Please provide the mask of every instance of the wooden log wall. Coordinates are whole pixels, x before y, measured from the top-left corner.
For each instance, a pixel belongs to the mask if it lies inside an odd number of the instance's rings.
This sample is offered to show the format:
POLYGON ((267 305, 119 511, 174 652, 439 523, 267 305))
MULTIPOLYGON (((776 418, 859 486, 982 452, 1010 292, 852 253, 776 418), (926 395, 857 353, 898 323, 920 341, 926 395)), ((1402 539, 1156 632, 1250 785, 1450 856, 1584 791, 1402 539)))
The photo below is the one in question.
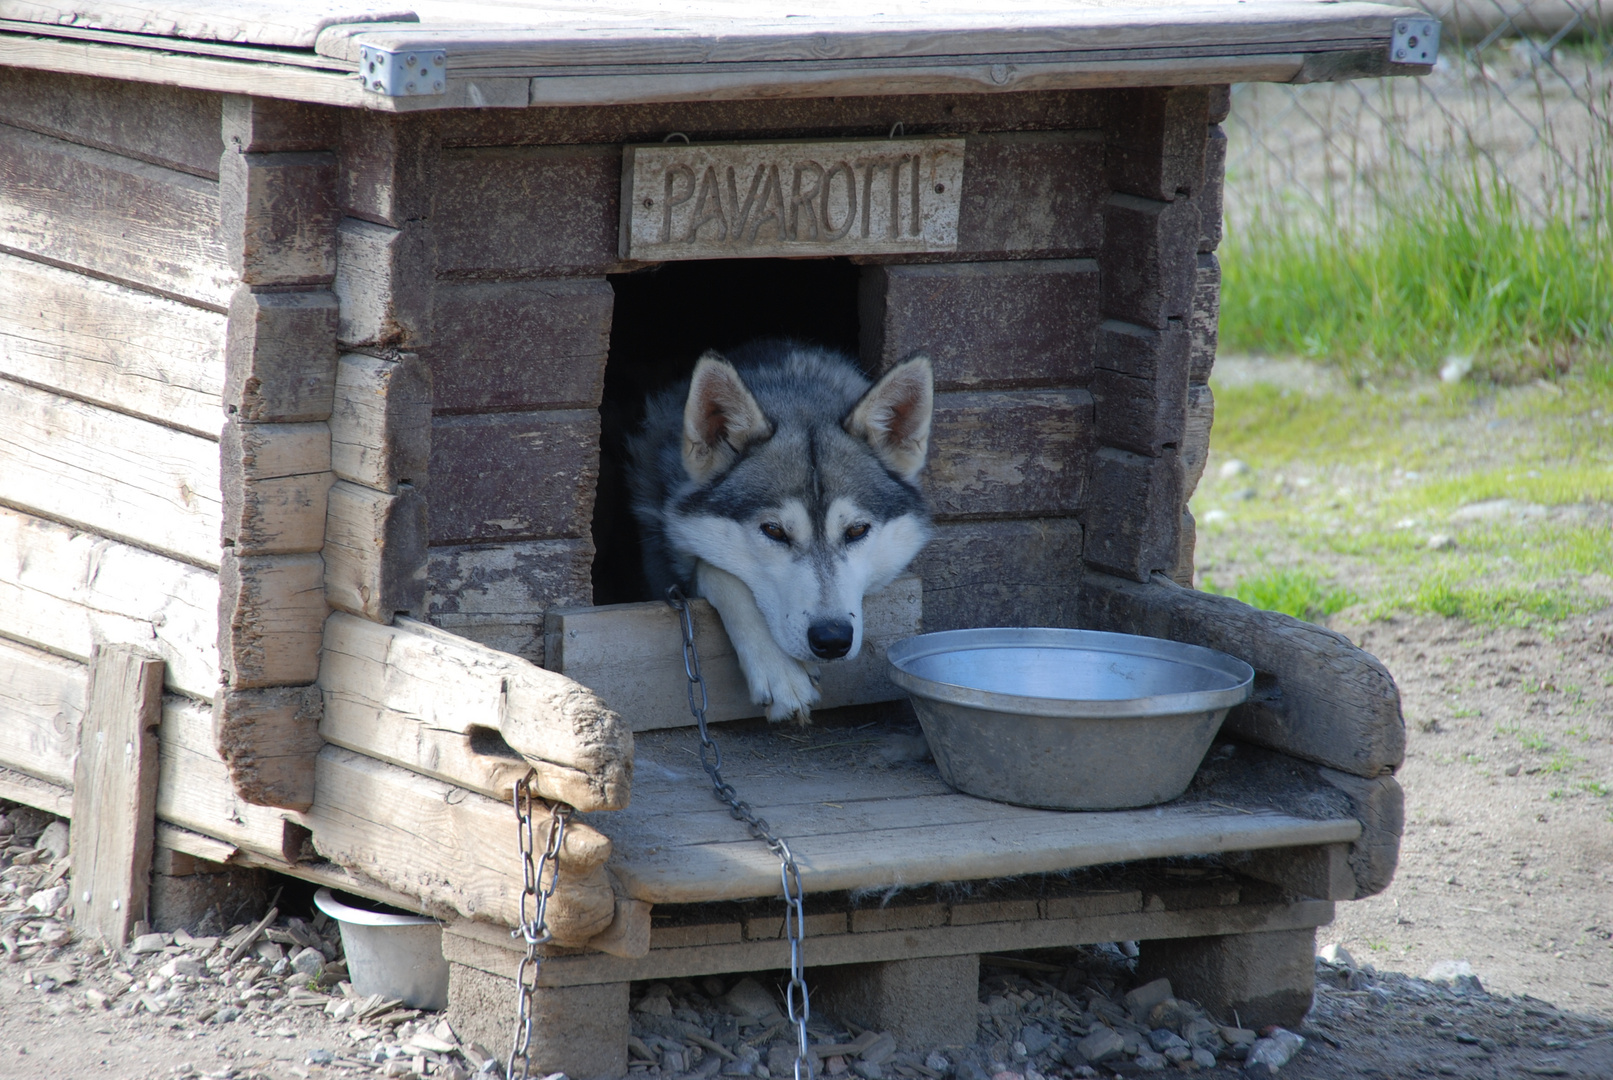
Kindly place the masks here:
POLYGON ((220 682, 215 719, 216 744, 228 764, 235 791, 253 803, 302 811, 312 804, 319 698, 315 690, 330 568, 325 539, 335 477, 332 465, 332 410, 337 388, 337 212, 339 116, 335 110, 290 102, 230 95, 221 101, 220 230, 234 280, 228 304, 224 402, 226 421, 221 447, 223 508, 219 614, 220 682))

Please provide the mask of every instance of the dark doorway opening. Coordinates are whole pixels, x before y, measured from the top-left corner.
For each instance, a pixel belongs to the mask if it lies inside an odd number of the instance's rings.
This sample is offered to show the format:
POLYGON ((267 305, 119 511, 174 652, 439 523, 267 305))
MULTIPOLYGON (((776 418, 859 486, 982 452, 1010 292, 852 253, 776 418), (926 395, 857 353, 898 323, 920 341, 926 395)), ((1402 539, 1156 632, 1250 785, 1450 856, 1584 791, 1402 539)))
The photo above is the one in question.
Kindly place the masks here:
POLYGON ((725 350, 759 337, 784 336, 858 355, 858 267, 845 259, 804 260, 769 259, 696 261, 665 264, 646 270, 609 277, 616 296, 603 392, 601 464, 593 524, 596 553, 591 574, 596 605, 648 600, 635 523, 631 513, 625 473, 625 440, 642 421, 646 397, 687 377, 699 356, 708 349, 725 350))

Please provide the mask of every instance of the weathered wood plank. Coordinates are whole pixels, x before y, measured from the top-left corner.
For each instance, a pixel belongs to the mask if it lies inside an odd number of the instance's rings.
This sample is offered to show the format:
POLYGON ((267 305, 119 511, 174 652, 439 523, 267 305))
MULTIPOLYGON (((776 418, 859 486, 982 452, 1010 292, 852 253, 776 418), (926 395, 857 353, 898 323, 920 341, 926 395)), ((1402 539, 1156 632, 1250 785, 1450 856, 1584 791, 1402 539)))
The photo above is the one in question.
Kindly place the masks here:
POLYGON ((0 252, 0 276, 7 284, 0 296, 0 375, 59 390, 69 395, 215 439, 224 420, 221 397, 224 374, 225 318, 217 313, 0 252))
POLYGON ((923 579, 923 622, 926 632, 981 626, 1077 627, 1075 596, 1082 571, 1083 529, 1075 518, 940 523, 934 537, 912 566, 923 579))
POLYGON ((1144 634, 1218 649, 1251 663, 1258 674, 1251 700, 1231 710, 1222 730, 1227 737, 1247 741, 1358 776, 1372 779, 1397 768, 1404 758, 1405 735, 1398 688, 1380 661, 1335 632, 1277 613, 1258 610, 1233 599, 1184 588, 1157 579, 1145 584, 1090 573, 1084 580, 1080 601, 1086 628, 1144 634))
POLYGON ((1093 407, 1091 395, 1086 390, 948 392, 935 395, 931 443, 946 450, 933 454, 922 482, 938 519, 997 516, 1059 516, 1073 513, 1083 505, 1088 459, 1092 451, 1093 407))
POLYGON ((219 555, 220 503, 218 445, 215 441, 0 378, 0 502, 23 507, 204 566, 217 566, 219 555))
POLYGON ((561 675, 411 619, 387 627, 339 613, 327 621, 319 684, 326 695, 321 734, 329 741, 432 775, 441 751, 432 749, 434 742, 451 751, 454 760, 491 771, 443 777, 481 789, 501 787, 507 780, 499 753, 517 753, 536 769, 539 794, 585 810, 620 808, 629 802, 632 768, 632 733, 621 717, 609 710, 591 690, 561 675), (466 754, 467 741, 471 751, 484 744, 493 748, 491 754, 466 754))
POLYGON ((0 122, 214 180, 223 146, 220 134, 220 98, 213 94, 166 85, 4 67, 0 69, 0 122))
POLYGON ((234 294, 230 305, 226 354, 225 403, 229 412, 248 422, 291 423, 327 420, 332 410, 337 353, 338 299, 331 291, 311 290, 254 293, 249 286, 241 286, 234 294))
POLYGON ((541 665, 544 659, 544 614, 549 608, 591 606, 592 598, 591 569, 595 551, 592 539, 519 541, 503 544, 437 547, 430 549, 425 619, 440 628, 541 665))
POLYGON ((336 270, 336 230, 339 214, 336 206, 337 158, 329 152, 233 153, 221 157, 219 191, 225 245, 230 263, 242 283, 257 286, 317 285, 331 282, 336 270))
POLYGON ((1350 846, 1348 862, 1356 883, 1355 899, 1375 895, 1389 886, 1396 868, 1404 829, 1404 792, 1392 774, 1368 779, 1324 767, 1319 770, 1322 780, 1349 795, 1356 816, 1362 823, 1362 833, 1350 846))
POLYGON ((597 407, 602 395, 605 359, 608 354, 614 291, 606 280, 596 278, 440 284, 433 297, 434 333, 430 350, 435 408, 443 412, 484 412, 552 408, 597 407))
MULTIPOLYGON (((1335 906, 1328 901, 1308 900, 1285 904, 1244 905, 991 922, 961 927, 931 926, 812 937, 813 964, 824 967, 928 956, 966 955, 1128 940, 1147 940, 1275 931, 1322 925, 1332 920, 1335 906)), ((770 970, 789 967, 789 942, 784 939, 724 942, 674 948, 653 948, 642 958, 622 958, 601 953, 546 957, 539 984, 553 986, 586 985, 607 982, 677 978, 736 971, 770 970)), ((463 964, 508 978, 514 953, 507 944, 507 932, 495 936, 476 924, 459 923, 445 927, 442 949, 451 963, 463 964)))
MULTIPOLYGON (((508 925, 519 919, 520 877, 509 855, 512 820, 510 805, 337 747, 327 747, 318 756, 315 803, 306 816, 316 849, 327 858, 408 895, 417 896, 423 905, 508 925)), ((559 945, 580 945, 609 926, 615 915, 615 896, 605 868, 610 842, 584 823, 575 820, 567 829, 559 863, 559 882, 550 907, 550 927, 559 945)))
POLYGON ((23 773, 0 767, 0 799, 37 808, 60 817, 71 818, 73 795, 70 787, 41 780, 23 773))
POLYGON ((872 266, 864 269, 863 295, 877 297, 879 312, 864 312, 865 333, 878 332, 865 350, 883 369, 920 350, 931 356, 938 389, 984 390, 993 388, 1082 385, 1091 374, 1093 332, 1097 324, 1098 268, 1095 260, 1077 259, 872 266))
POLYGON ((341 111, 339 204, 347 215, 399 229, 408 221, 428 218, 435 184, 435 166, 441 142, 437 111, 400 116, 359 109, 341 111))
POLYGON ((330 425, 332 467, 339 477, 384 492, 395 493, 401 483, 425 487, 430 454, 432 395, 432 371, 416 354, 394 354, 389 360, 352 352, 341 357, 337 371, 337 398, 330 425))
POLYGON ((164 699, 162 721, 157 734, 162 758, 157 800, 157 818, 190 831, 289 862, 300 858, 298 830, 282 811, 250 804, 235 792, 227 766, 213 745, 212 710, 209 705, 170 695, 164 699))
POLYGON ((1084 562, 1093 567, 1145 582, 1152 572, 1173 570, 1179 559, 1182 498, 1181 466, 1175 450, 1167 450, 1155 458, 1104 446, 1092 455, 1090 492, 1082 520, 1085 531, 1084 562))
POLYGON ((433 545, 493 540, 581 538, 590 535, 599 459, 599 413, 594 409, 435 417, 432 425, 430 470, 432 479, 430 533, 433 545))
POLYGON ((210 702, 219 684, 217 652, 218 579, 213 573, 108 539, 5 508, 0 508, 0 635, 87 662, 96 642, 118 642, 138 645, 164 658, 167 678, 170 688, 210 702))
POLYGON ((221 441, 223 504, 221 541, 238 556, 319 552, 324 542, 328 493, 336 477, 331 470, 331 430, 326 423, 286 424, 255 424, 232 421, 227 424, 221 441))
POLYGON ((149 893, 159 766, 156 731, 161 722, 163 662, 128 645, 97 645, 91 659, 87 706, 81 727, 74 776, 74 811, 69 832, 72 856, 71 887, 75 928, 116 948, 124 945, 135 922, 144 918, 149 893))
MULTIPOLYGON (((684 130, 694 142, 799 137, 865 137, 889 135, 890 102, 878 97, 786 98, 740 100, 693 100, 670 104, 583 106, 564 109, 539 108, 459 114, 439 135, 445 147, 581 144, 585 143, 644 143, 659 140, 667 130, 684 130)), ((907 131, 974 134, 981 131, 1086 130, 1101 128, 1105 114, 1102 95, 1077 92, 1055 91, 1009 95, 975 94, 950 97, 910 96, 901 104, 907 131)))
POLYGON ((384 624, 400 613, 420 613, 423 609, 427 569, 426 500, 413 486, 400 485, 398 494, 389 494, 342 480, 331 487, 323 548, 326 598, 332 607, 384 624))
POLYGON ((535 147, 443 150, 438 168, 438 185, 433 229, 437 244, 438 274, 498 271, 563 276, 606 273, 620 260, 617 253, 621 163, 621 151, 613 145, 535 147))
POLYGON ((1230 854, 1222 859, 1225 865, 1243 875, 1275 884, 1297 895, 1333 901, 1358 899, 1359 888, 1349 858, 1352 845, 1340 843, 1293 849, 1270 849, 1230 854))
POLYGON ((423 221, 412 221, 397 229, 354 218, 344 218, 337 229, 337 264, 333 290, 340 301, 339 342, 345 347, 419 348, 428 341, 432 258, 423 221))
POLYGON ((220 568, 218 636, 222 681, 232 689, 247 689, 312 683, 318 674, 320 644, 327 610, 324 585, 325 567, 319 554, 244 556, 226 553, 220 568))
POLYGON ((1185 426, 1180 452, 1183 471, 1183 485, 1182 500, 1184 505, 1190 500, 1200 481, 1207 460, 1214 415, 1214 398, 1210 386, 1202 384, 1193 384, 1188 387, 1188 400, 1185 426))
POLYGON ((0 741, 0 765, 57 785, 70 786, 73 782, 73 762, 84 710, 88 673, 85 665, 0 638, 0 730, 6 734, 0 741))
POLYGON ((928 137, 845 141, 796 140, 718 144, 659 143, 628 147, 624 156, 620 255, 639 261, 669 261, 701 258, 911 254, 956 250, 961 201, 964 141, 958 138, 928 137))
POLYGON ((1207 384, 1212 370, 1218 344, 1221 272, 1218 257, 1211 253, 1201 253, 1197 257, 1190 323, 1192 343, 1190 378, 1191 384, 1207 384))
MULTIPOLYGON (((545 619, 545 665, 590 688, 637 731, 692 725, 687 705, 679 617, 664 602, 550 610, 545 619)), ((920 632, 923 588, 915 576, 904 576, 881 592, 865 596, 863 649, 855 659, 821 665, 820 709, 898 699, 905 695, 886 678, 884 649, 893 641, 920 632)), ((714 608, 706 600, 691 601, 698 650, 707 684, 709 720, 718 721, 763 715, 764 708, 753 703, 731 643, 714 608)))
POLYGON ((339 110, 288 99, 231 94, 221 98, 221 130, 224 146, 238 153, 312 152, 333 149, 340 144, 342 116, 339 110))
POLYGON ((316 686, 284 686, 257 689, 221 691, 215 700, 213 721, 216 749, 226 763, 235 792, 252 804, 302 811, 312 804, 314 779, 314 757, 324 744, 317 731, 322 709, 322 696, 316 686))
POLYGON ((207 180, 12 127, 0 126, 0 182, 8 195, 0 204, 0 245, 159 292, 188 299, 223 310, 235 285, 219 231, 219 185, 207 180))
POLYGON ((144 35, 302 49, 312 49, 321 31, 336 23, 417 22, 419 18, 402 6, 386 7, 364 3, 308 3, 303 0, 236 0, 226 10, 204 0, 171 0, 157 8, 118 4, 92 5, 50 0, 18 0, 9 7, 10 17, 44 24, 61 23, 144 35))

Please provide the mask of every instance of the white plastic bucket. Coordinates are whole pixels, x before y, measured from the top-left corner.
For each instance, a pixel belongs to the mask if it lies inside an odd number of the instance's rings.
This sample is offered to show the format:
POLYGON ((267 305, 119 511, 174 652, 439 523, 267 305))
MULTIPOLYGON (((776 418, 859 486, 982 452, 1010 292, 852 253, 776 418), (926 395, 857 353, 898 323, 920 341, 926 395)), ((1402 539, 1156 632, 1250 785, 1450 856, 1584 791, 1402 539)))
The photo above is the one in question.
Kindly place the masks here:
POLYGON ((401 1000, 407 1007, 439 1011, 447 1006, 449 970, 441 948, 441 926, 430 917, 379 912, 349 905, 336 899, 327 887, 317 890, 314 901, 321 911, 339 923, 350 981, 359 995, 377 994, 401 1000))

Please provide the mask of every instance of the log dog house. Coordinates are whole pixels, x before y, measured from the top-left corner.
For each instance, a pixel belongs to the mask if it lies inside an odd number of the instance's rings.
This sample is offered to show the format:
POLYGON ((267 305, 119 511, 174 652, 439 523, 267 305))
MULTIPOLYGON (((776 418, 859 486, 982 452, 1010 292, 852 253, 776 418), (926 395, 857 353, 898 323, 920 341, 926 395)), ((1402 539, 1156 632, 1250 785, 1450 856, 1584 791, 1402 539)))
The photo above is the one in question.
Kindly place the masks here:
MULTIPOLYGON (((826 704, 863 708, 858 724, 889 721, 881 645, 922 628, 1040 624, 1122 630, 1211 645, 1250 661, 1259 678, 1188 797, 1161 809, 1082 815, 1006 807, 950 792, 926 764, 804 752, 752 722, 719 733, 753 762, 733 778, 794 844, 812 900, 807 957, 824 997, 913 1041, 972 1030, 979 953, 1135 938, 1148 966, 1215 1007, 1289 1020, 1309 1004, 1314 926, 1390 881, 1399 847, 1403 735, 1397 690, 1382 665, 1332 632, 1190 589, 1194 527, 1186 507, 1209 445, 1228 84, 1428 72, 1430 19, 1407 9, 1352 2, 903 3, 884 15, 828 0, 800 17, 777 5, 582 3, 124 3, 4 0, 0 29, 0 796, 73 818, 79 924, 118 939, 143 909, 150 854, 273 870, 442 916, 455 1022, 492 1046, 507 1039, 519 873, 508 791, 530 768, 541 795, 579 810, 562 853, 534 1063, 583 1079, 624 1074, 630 980, 779 967, 778 867, 716 803, 691 762, 675 618, 637 590, 616 442, 644 391, 678 378, 701 348, 782 332, 841 345, 874 372, 921 347, 935 359, 939 391, 927 485, 939 532, 908 576, 871 601, 866 655, 825 676, 826 704), (1208 885, 1157 874, 1147 859, 1220 855, 1208 885), (918 983, 930 986, 929 1023, 886 1021, 918 983), (934 883, 1013 879, 966 897, 934 883), (886 905, 857 897, 905 885, 886 905)), ((700 605, 699 634, 719 719, 751 717, 721 625, 700 605)))

